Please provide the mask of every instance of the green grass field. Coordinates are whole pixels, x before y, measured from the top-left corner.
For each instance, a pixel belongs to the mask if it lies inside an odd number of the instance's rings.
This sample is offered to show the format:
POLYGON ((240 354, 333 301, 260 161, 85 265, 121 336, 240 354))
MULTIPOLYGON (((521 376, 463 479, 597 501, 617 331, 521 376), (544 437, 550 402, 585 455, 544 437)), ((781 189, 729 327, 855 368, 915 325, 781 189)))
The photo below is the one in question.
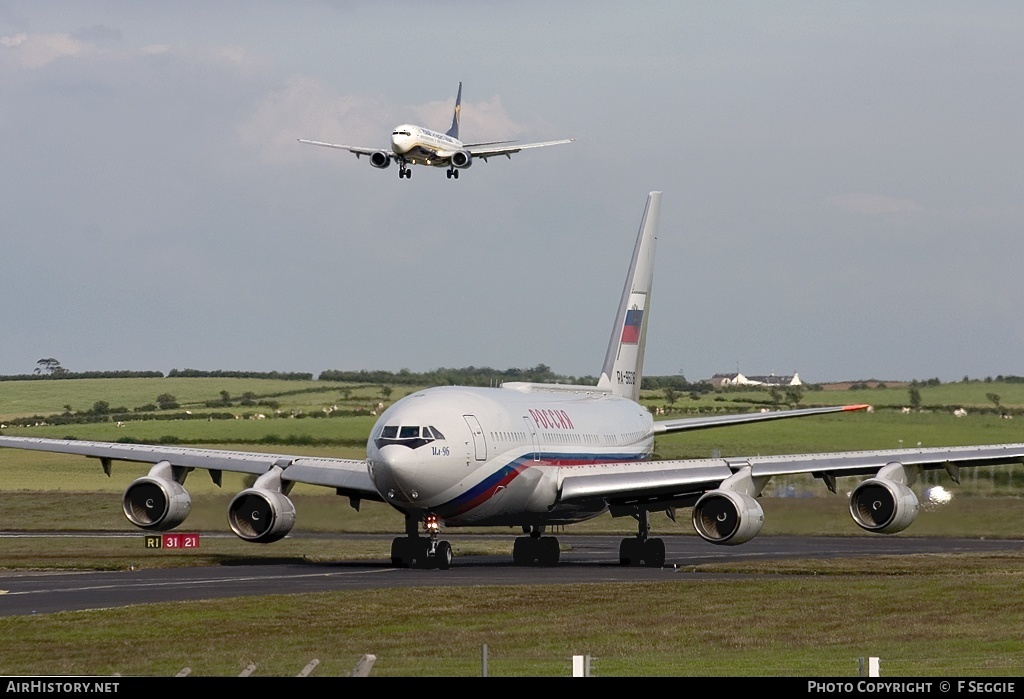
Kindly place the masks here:
MULTIPOLYGON (((263 379, 170 377, 166 378, 89 379, 56 380, 0 381, 0 422, 20 416, 61 414, 69 404, 73 412, 89 410, 97 401, 105 401, 112 407, 126 407, 129 411, 155 402, 157 396, 166 393, 173 395, 183 409, 204 409, 204 402, 220 399, 222 391, 227 391, 235 404, 230 410, 237 412, 268 412, 266 408, 239 406, 238 399, 246 393, 253 393, 258 398, 272 398, 280 403, 277 409, 316 411, 336 405, 350 409, 372 409, 383 399, 379 386, 313 381, 292 381, 263 379)), ((389 399, 393 401, 406 394, 406 389, 395 386, 389 399)))
POLYGON ((254 675, 293 676, 312 659, 320 660, 316 676, 345 676, 365 653, 377 655, 373 676, 480 676, 482 645, 487 644, 489 676, 569 676, 574 653, 592 656, 592 674, 605 677, 724 676, 855 677, 859 658, 880 657, 883 677, 990 676, 1019 677, 1024 671, 1024 606, 1015 603, 1024 573, 1024 555, 932 555, 796 562, 776 570, 737 565, 717 570, 665 571, 663 582, 513 587, 437 587, 254 597, 0 619, 0 674, 170 676, 187 666, 194 676, 236 676, 252 662, 258 667, 254 675))
MULTIPOLYGON (((999 395, 1001 407, 1019 409, 1024 407, 1024 383, 1011 383, 976 381, 940 384, 933 386, 921 385, 917 387, 921 398, 921 405, 927 408, 934 406, 949 406, 949 412, 957 407, 983 409, 994 409, 995 405, 988 397, 989 392, 999 395)), ((858 390, 804 390, 800 406, 825 405, 869 404, 878 407, 897 408, 909 405, 909 386, 893 387, 858 390)), ((765 403, 770 398, 764 390, 734 390, 704 394, 695 400, 687 393, 680 393, 674 405, 670 406, 666 403, 663 390, 643 391, 643 400, 662 407, 671 407, 681 411, 696 409, 708 410, 765 403)))
MULTIPOLYGON (((453 588, 441 584, 417 589, 269 596, 0 619, 0 674, 173 675, 186 666, 197 676, 232 676, 256 662, 256 675, 294 675, 312 658, 320 661, 316 676, 346 675, 365 652, 377 655, 373 676, 479 676, 481 646, 487 643, 491 676, 569 676, 572 654, 589 654, 597 676, 855 676, 858 657, 879 656, 884 676, 1019 676, 1024 673, 1024 609, 1016 603, 1024 576, 1024 551, 999 555, 945 555, 688 566, 686 571, 666 568, 664 581, 646 584, 453 588)), ((195 503, 185 529, 206 533, 201 548, 186 555, 147 551, 120 511, 120 493, 147 468, 117 462, 109 479, 93 459, 0 449, 0 531, 106 530, 132 535, 113 539, 0 539, 0 566, 12 570, 135 569, 142 567, 288 561, 324 562, 387 557, 389 537, 364 541, 292 538, 258 547, 227 536, 225 507, 243 480, 227 473, 221 490, 199 471, 185 481, 195 503)), ((1024 441, 1024 423, 983 414, 955 418, 945 410, 911 414, 883 410, 677 434, 657 440, 659 458, 725 456, 1024 441)), ((4 429, 4 434, 153 441, 168 437, 254 451, 361 458, 373 416, 356 418, 133 422, 4 429), (268 435, 320 441, 324 446, 278 446, 259 443, 268 435)), ((13 416, 86 408, 97 400, 131 406, 150 402, 163 391, 200 404, 227 390, 233 395, 300 389, 297 383, 187 378, 171 390, 167 379, 116 379, 0 384, 0 415, 13 416)), ((926 508, 903 536, 1024 537, 1024 466, 974 470, 956 487, 943 472, 930 478, 957 494, 944 508, 926 508)), ((847 511, 843 480, 836 496, 808 476, 774 484, 803 497, 764 497, 765 534, 868 535, 855 526, 847 511)), ((364 502, 360 513, 324 489, 296 487, 297 532, 400 533, 402 518, 385 505, 364 502)), ((456 556, 509 551, 516 529, 487 529, 457 539, 456 556)), ((633 520, 604 517, 568 528, 569 533, 631 534, 633 520)), ((342 398, 341 394, 307 392, 289 402, 287 410, 319 411, 342 398)), ((675 523, 660 513, 651 518, 654 534, 693 534, 685 510, 675 523)), ((873 391, 808 393, 804 401, 868 402, 873 391)), ((986 388, 1001 394, 1004 405, 1024 405, 1011 385, 981 385, 981 408, 986 388)), ((976 384, 952 384, 949 402, 966 403, 976 384)), ((379 386, 353 390, 349 402, 379 400, 379 386)))

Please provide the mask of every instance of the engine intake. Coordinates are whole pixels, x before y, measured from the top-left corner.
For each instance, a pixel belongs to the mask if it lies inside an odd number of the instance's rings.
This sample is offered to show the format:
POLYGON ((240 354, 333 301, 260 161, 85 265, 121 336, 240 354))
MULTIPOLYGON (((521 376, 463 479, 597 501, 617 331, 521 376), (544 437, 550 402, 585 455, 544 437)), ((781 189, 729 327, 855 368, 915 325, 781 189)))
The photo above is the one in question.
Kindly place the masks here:
POLYGON ((747 542, 760 532, 764 523, 763 509, 753 497, 732 490, 718 489, 704 494, 694 506, 692 516, 693 525, 698 534, 708 542, 723 545, 734 545, 747 542))
POLYGON ((228 509, 228 518, 231 529, 241 539, 255 543, 269 543, 277 541, 285 537, 295 524, 296 510, 291 500, 282 493, 254 487, 242 491, 232 499, 228 509))
POLYGON ((471 154, 467 151, 456 151, 451 157, 451 163, 453 167, 460 169, 470 168, 472 162, 471 154))
POLYGON ((144 476, 132 482, 125 491, 122 500, 123 512, 131 523, 143 529, 159 531, 166 531, 174 528, 185 520, 191 509, 191 497, 180 484, 175 481, 158 477, 144 476))
POLYGON ((914 521, 919 510, 919 502, 912 490, 907 486, 885 478, 872 478, 862 482, 852 492, 850 498, 850 512, 855 522, 865 530, 877 533, 896 533, 904 530, 914 521))
POLYGON ((391 163, 391 159, 390 154, 385 151, 376 151, 370 155, 370 162, 373 167, 381 169, 387 168, 391 163))

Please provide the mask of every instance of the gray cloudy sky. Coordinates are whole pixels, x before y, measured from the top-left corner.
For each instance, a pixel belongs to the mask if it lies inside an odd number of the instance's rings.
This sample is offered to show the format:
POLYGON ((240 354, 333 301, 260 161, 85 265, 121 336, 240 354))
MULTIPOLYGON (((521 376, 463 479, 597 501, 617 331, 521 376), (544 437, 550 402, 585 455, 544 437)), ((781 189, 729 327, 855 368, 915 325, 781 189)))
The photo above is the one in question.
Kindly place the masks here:
POLYGON ((30 372, 41 357, 56 357, 70 370, 198 368, 295 371, 549 365, 565 375, 598 373, 647 191, 665 191, 645 371, 700 379, 720 371, 799 373, 806 380, 926 378, 1024 374, 1024 318, 1018 281, 1024 253, 1024 5, 1016 2, 304 2, 0 2, 0 373, 30 372), (475 165, 456 182, 422 167, 407 181, 342 152, 299 145, 297 137, 384 147, 392 126, 405 121, 446 128, 458 81, 464 82, 462 134, 465 140, 578 138, 578 142, 475 165))

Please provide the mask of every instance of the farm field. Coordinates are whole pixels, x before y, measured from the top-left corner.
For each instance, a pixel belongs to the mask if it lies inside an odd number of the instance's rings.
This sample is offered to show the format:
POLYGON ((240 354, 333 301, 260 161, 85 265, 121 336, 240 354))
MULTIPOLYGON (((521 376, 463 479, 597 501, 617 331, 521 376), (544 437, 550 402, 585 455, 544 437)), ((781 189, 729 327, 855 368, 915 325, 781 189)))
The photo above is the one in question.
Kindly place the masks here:
MULTIPOLYGON (((62 414, 69 405, 72 412, 87 410, 98 401, 105 401, 111 408, 124 407, 130 412, 140 407, 152 404, 161 394, 172 394, 182 410, 194 409, 215 410, 204 406, 206 402, 220 399, 223 391, 233 398, 235 412, 266 412, 266 408, 257 405, 248 408, 239 405, 239 399, 249 392, 259 399, 271 399, 279 402, 278 409, 285 411, 317 411, 337 405, 353 410, 373 410, 381 399, 380 386, 365 384, 348 384, 320 381, 226 378, 165 377, 161 378, 134 378, 0 381, 0 422, 21 416, 62 414)), ((391 400, 397 400, 408 391, 404 388, 394 386, 391 400)))
MULTIPOLYGON (((188 378, 138 379, 133 378, 0 382, 0 413, 9 419, 41 415, 29 424, 6 425, 4 435, 171 444, 179 443, 274 453, 359 458, 365 456, 365 443, 379 409, 416 388, 406 387, 385 391, 383 386, 255 379, 188 378), (114 416, 85 414, 73 409, 69 424, 47 424, 69 416, 66 406, 86 406, 100 399, 110 405, 151 404, 158 395, 173 390, 180 408, 114 416), (241 405, 239 395, 278 402, 275 408, 241 405), (221 401, 227 395, 229 405, 209 408, 205 404, 221 401)), ((696 458, 841 451, 926 446, 1014 443, 1024 441, 1024 419, 1005 419, 986 409, 955 418, 951 408, 904 414, 901 410, 885 409, 681 433, 658 438, 654 458, 696 458)), ((0 449, 0 490, 122 490, 122 480, 106 478, 91 460, 65 456, 0 449)), ((921 388, 922 393, 942 389, 953 406, 968 404, 987 388, 997 391, 1006 410, 1024 409, 1024 385, 972 382, 921 388)), ((1020 468, 1005 467, 999 471, 980 469, 964 484, 981 492, 1014 495, 1021 484, 1020 468)), ((817 391, 807 393, 805 400, 836 396, 864 399, 888 388, 859 391, 817 391)), ((642 401, 653 410, 666 407, 660 392, 647 392, 642 401)), ((115 475, 136 473, 144 467, 115 463, 115 475)), ((194 474, 189 482, 199 495, 206 488, 202 474, 194 474)), ((765 392, 750 392, 745 409, 759 409, 753 400, 764 400, 765 392)), ((727 392, 703 397, 702 402, 724 397, 735 400, 738 395, 727 392)))
MULTIPOLYGON (((490 676, 568 676, 572 653, 588 653, 596 676, 855 676, 859 657, 881 656, 884 676, 1019 676, 1024 670, 1020 612, 1005 601, 1016 597, 1024 570, 1024 553, 999 555, 941 555, 696 566, 687 579, 667 572, 665 582, 621 585, 587 584, 555 588, 494 587, 463 589, 441 587, 258 597, 0 619, 0 674, 37 674, 169 676, 188 665, 196 676, 232 676, 256 662, 256 675, 293 675, 313 657, 320 660, 317 676, 346 675, 365 652, 377 655, 373 676, 479 676, 481 645, 488 644, 490 676), (424 638, 445 639, 443 644, 423 643, 424 638)), ((959 419, 943 409, 909 414, 885 409, 674 435, 656 441, 659 459, 738 455, 1024 441, 1024 423, 981 411, 959 419)), ((182 442, 253 451, 361 458, 374 415, 315 418, 293 416, 358 402, 383 402, 379 386, 352 387, 347 397, 309 381, 308 391, 278 398, 283 414, 263 419, 105 421, 63 425, 7 427, 3 434, 87 439, 182 442)), ((109 479, 93 459, 0 449, 0 530, 38 532, 74 530, 140 533, 120 513, 120 493, 147 467, 116 462, 109 479)), ((14 570, 125 569, 129 566, 223 565, 238 561, 381 559, 388 555, 388 539, 365 541, 292 539, 255 547, 230 536, 207 537, 198 552, 177 556, 143 551, 136 536, 113 539, 0 539, 0 566, 14 570)), ((940 472, 914 489, 941 484, 956 494, 944 507, 926 505, 906 536, 1024 537, 1024 466, 975 469, 958 487, 940 472)), ((761 500, 767 517, 763 534, 868 535, 850 520, 842 481, 837 495, 810 477, 779 479, 761 500)), ((296 533, 400 533, 402 517, 381 503, 364 502, 359 513, 325 489, 299 485, 293 493, 298 513, 296 533)), ((118 379, 98 383, 40 382, 15 387, 11 401, 0 382, 0 414, 16 416, 101 400, 147 403, 155 398, 154 386, 108 386, 152 380, 118 379), (32 397, 32 388, 63 384, 64 391, 32 397)), ((240 475, 225 474, 222 489, 198 471, 185 484, 195 497, 189 531, 225 534, 227 501, 246 484, 240 475)), ((297 389, 246 380, 188 379, 189 386, 174 389, 200 407, 223 392, 264 394, 297 389)), ((502 553, 518 531, 511 529, 458 530, 488 535, 461 545, 459 556, 502 553)), ((563 544, 572 546, 572 533, 631 534, 635 526, 631 519, 605 517, 568 528, 563 544)), ((653 534, 692 534, 686 511, 675 522, 660 514, 652 517, 653 534)), ((654 408, 665 405, 655 394, 646 401, 654 408)))
MULTIPOLYGON (((928 410, 947 409, 951 411, 957 407, 993 410, 997 407, 989 397, 990 393, 999 396, 999 407, 1017 411, 1024 409, 1024 383, 987 382, 982 380, 931 385, 919 385, 915 387, 920 394, 921 406, 928 410)), ((799 406, 823 405, 868 404, 881 408, 896 409, 909 406, 909 385, 853 390, 803 390, 799 406)), ((770 395, 764 390, 733 389, 691 397, 688 393, 680 392, 672 408, 682 411, 698 409, 708 410, 723 409, 732 405, 756 405, 771 406, 770 395)), ((644 400, 666 405, 663 391, 645 390, 643 394, 644 400)))
MULTIPOLYGON (((264 419, 245 419, 240 405, 216 409, 237 412, 239 419, 102 419, 72 424, 6 427, 2 433, 9 435, 153 443, 179 443, 280 454, 362 458, 374 415, 312 418, 308 415, 329 415, 335 406, 386 402, 379 385, 328 385, 314 381, 272 381, 257 379, 179 378, 171 379, 94 379, 51 381, 0 382, 0 413, 11 414, 28 406, 39 407, 82 403, 99 396, 130 403, 151 400, 168 384, 199 406, 227 395, 276 395, 287 408, 264 419)), ((872 412, 847 413, 676 434, 657 439, 655 458, 698 458, 895 448, 1024 442, 1024 422, 981 411, 957 418, 945 410, 913 412, 879 409, 872 412)), ((105 476, 94 459, 0 448, 0 490, 10 493, 0 514, 0 529, 95 528, 134 531, 120 512, 119 496, 132 480, 146 473, 147 466, 114 461, 112 477, 105 476), (55 499, 63 505, 74 503, 76 518, 56 517, 48 513, 55 499)), ((830 494, 821 482, 807 476, 774 479, 766 490, 767 532, 796 533, 822 530, 848 534, 855 531, 839 497, 830 494), (801 526, 801 512, 821 508, 805 517, 812 527, 801 526), (772 510, 792 511, 794 515, 776 515, 772 510)), ((327 489, 298 485, 293 492, 300 501, 298 527, 316 531, 397 531, 401 518, 385 506, 367 501, 358 514, 327 489)), ((965 507, 974 497, 997 496, 1013 502, 1024 492, 1024 465, 965 470, 962 484, 955 486, 944 472, 930 472, 917 488, 941 485, 955 493, 954 506, 965 507)), ((242 475, 225 473, 221 489, 201 470, 190 475, 186 485, 196 501, 189 525, 223 532, 227 500, 246 485, 242 475)), ((946 525, 948 532, 984 536, 1014 536, 1020 533, 997 518, 986 518, 980 510, 954 518, 937 516, 934 522, 986 522, 974 534, 946 525)), ((631 532, 632 520, 606 517, 571 528, 583 531, 631 532)), ((656 515, 652 523, 676 533, 691 530, 684 515, 679 525, 656 515)), ((922 535, 934 530, 925 511, 912 529, 922 535)), ((951 385, 962 390, 952 398, 965 398, 978 387, 973 383, 951 385)), ((872 393, 883 389, 851 392, 813 392, 814 397, 829 393, 872 393)), ((840 495, 853 486, 839 479, 840 495)), ((647 399, 653 410, 660 405, 647 399)))

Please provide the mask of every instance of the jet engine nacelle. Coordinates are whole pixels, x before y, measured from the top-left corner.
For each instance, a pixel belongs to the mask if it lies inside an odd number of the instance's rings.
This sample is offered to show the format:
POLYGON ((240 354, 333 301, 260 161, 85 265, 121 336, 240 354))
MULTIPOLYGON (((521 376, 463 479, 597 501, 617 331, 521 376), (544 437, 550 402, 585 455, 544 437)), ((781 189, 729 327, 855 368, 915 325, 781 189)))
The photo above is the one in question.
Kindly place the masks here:
POLYGON ((856 523, 865 530, 877 533, 896 533, 904 530, 914 521, 919 510, 919 502, 912 490, 907 486, 885 478, 871 478, 860 483, 852 492, 850 498, 850 512, 856 523))
POLYGON ((707 492, 698 500, 693 509, 692 518, 694 528, 702 538, 711 543, 725 545, 734 545, 747 542, 761 531, 764 521, 763 510, 757 501, 749 495, 726 489, 721 489, 707 492))
POLYGON ((391 163, 391 156, 385 151, 378 151, 370 154, 370 162, 373 167, 383 169, 388 167, 391 163))
POLYGON ((459 169, 465 169, 470 167, 472 163, 472 159, 471 154, 467 151, 456 151, 451 157, 450 161, 452 166, 459 169))
POLYGON ((123 512, 130 522, 143 529, 159 531, 167 531, 181 524, 191 511, 191 498, 182 485, 173 480, 149 476, 144 476, 132 482, 125 491, 122 500, 123 512))
POLYGON ((288 497, 279 492, 254 487, 242 491, 232 499, 228 509, 228 518, 231 529, 241 539, 256 543, 269 543, 277 541, 285 537, 295 524, 296 511, 293 503, 288 497))

